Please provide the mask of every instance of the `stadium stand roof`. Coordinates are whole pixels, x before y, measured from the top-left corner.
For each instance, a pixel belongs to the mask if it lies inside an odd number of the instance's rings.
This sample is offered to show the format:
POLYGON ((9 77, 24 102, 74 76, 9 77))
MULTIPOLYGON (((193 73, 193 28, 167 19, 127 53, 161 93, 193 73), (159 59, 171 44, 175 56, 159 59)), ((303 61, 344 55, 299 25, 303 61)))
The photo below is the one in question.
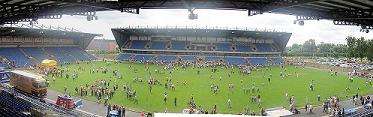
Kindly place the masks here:
POLYGON ((373 0, 0 0, 1 11, 0 18, 0 24, 11 23, 15 23, 21 21, 33 21, 39 18, 46 18, 53 19, 60 18, 62 14, 75 15, 85 15, 89 21, 97 18, 95 15, 95 11, 109 10, 119 10, 123 12, 138 13, 140 9, 191 9, 189 10, 198 9, 222 9, 247 10, 249 16, 263 13, 264 12, 279 13, 297 15, 297 19, 303 24, 303 20, 315 20, 324 19, 333 20, 335 25, 357 25, 364 29, 373 29, 373 0))
POLYGON ((78 41, 82 48, 86 48, 91 41, 92 41, 94 37, 99 36, 103 36, 100 34, 96 34, 79 32, 76 30, 66 30, 65 28, 55 27, 51 28, 53 27, 46 28, 45 26, 44 28, 40 27, 35 27, 37 26, 31 27, 19 27, 12 25, 15 27, 4 27, 0 26, 0 37, 31 37, 36 38, 34 37, 47 38, 52 38, 50 39, 57 38, 64 38, 73 39, 77 41, 78 41))

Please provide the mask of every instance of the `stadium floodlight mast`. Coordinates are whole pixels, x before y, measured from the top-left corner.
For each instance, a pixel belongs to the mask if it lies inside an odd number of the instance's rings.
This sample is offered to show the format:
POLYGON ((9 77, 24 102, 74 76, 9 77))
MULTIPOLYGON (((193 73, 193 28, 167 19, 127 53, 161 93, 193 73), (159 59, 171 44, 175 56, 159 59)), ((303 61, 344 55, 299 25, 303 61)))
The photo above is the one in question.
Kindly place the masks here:
POLYGON ((198 19, 198 14, 195 14, 194 12, 195 8, 189 8, 188 11, 189 13, 188 18, 191 20, 198 19))

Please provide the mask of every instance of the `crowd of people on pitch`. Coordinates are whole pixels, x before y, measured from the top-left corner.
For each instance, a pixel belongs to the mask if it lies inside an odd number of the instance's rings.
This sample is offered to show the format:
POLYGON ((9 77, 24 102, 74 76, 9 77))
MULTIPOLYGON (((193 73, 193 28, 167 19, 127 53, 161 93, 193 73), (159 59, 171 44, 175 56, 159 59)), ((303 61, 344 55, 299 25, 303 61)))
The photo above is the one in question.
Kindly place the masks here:
MULTIPOLYGON (((199 61, 194 62, 182 61, 176 61, 171 63, 164 63, 160 62, 154 63, 145 63, 145 72, 148 72, 150 77, 147 81, 143 80, 141 77, 137 76, 133 78, 133 83, 142 83, 147 84, 149 88, 149 92, 152 93, 153 86, 158 85, 163 85, 165 89, 167 89, 163 95, 164 96, 163 100, 165 104, 168 102, 170 95, 166 92, 169 90, 171 91, 176 89, 177 85, 181 84, 188 85, 187 80, 181 83, 177 83, 172 81, 172 73, 174 69, 179 69, 178 65, 182 69, 186 69, 186 67, 190 66, 194 69, 205 68, 211 68, 211 74, 214 74, 217 70, 218 67, 228 68, 232 68, 234 66, 231 66, 217 62, 216 63, 210 62, 205 62, 199 61), (164 66, 164 70, 155 69, 155 73, 168 73, 168 76, 165 81, 161 81, 155 78, 150 71, 149 64, 155 64, 164 66)), ((102 80, 98 80, 91 85, 86 84, 86 86, 75 87, 75 92, 81 96, 88 96, 88 91, 99 100, 103 100, 106 105, 109 99, 111 99, 118 88, 118 85, 114 84, 110 85, 110 81, 102 80)), ((260 88, 254 84, 250 86, 245 86, 241 85, 244 93, 251 93, 252 96, 250 97, 251 103, 257 103, 260 105, 261 101, 260 88)), ((336 114, 340 114, 344 111, 338 105, 340 100, 336 97, 332 97, 323 104, 329 109, 325 112, 336 114)), ((190 114, 191 113, 199 112, 200 113, 217 113, 217 105, 214 105, 210 112, 209 112, 196 104, 192 96, 188 104, 190 114)), ((69 69, 65 68, 52 72, 52 77, 60 76, 61 77, 76 79, 79 77, 78 72, 74 71, 68 75, 69 69)), ((112 70, 106 67, 99 67, 90 69, 90 74, 102 73, 103 74, 108 74, 112 71, 113 77, 118 78, 122 78, 118 70, 112 70)), ((123 86, 123 90, 126 95, 128 99, 133 100, 134 104, 138 102, 136 92, 137 91, 130 86, 126 84, 123 86)), ((251 74, 251 70, 256 70, 259 66, 242 65, 237 67, 241 70, 240 74, 251 74)), ((295 105, 295 96, 289 97, 290 111, 296 114, 300 112, 295 105)), ((211 92, 215 94, 219 92, 221 86, 216 84, 212 83, 210 87, 211 92)), ((282 79, 286 78, 290 74, 286 74, 286 69, 282 64, 281 68, 282 68, 280 75, 282 79)), ((308 112, 312 113, 314 108, 311 104, 307 104, 305 108, 308 112)), ((309 86, 310 91, 315 91, 315 84, 313 79, 309 86)), ((228 99, 226 104, 228 108, 232 108, 232 100, 228 99)), ((129 65, 129 69, 135 73, 140 72, 134 67, 129 65)), ((228 85, 229 91, 233 92, 235 86, 230 83, 228 85)), ((248 113, 253 115, 248 108, 244 108, 244 111, 241 113, 248 113)), ((268 81, 270 84, 272 75, 268 74, 264 77, 268 77, 268 81)), ((173 101, 175 106, 177 106, 177 98, 175 97, 173 101)), ((331 75, 336 75, 339 74, 335 71, 331 71, 331 75)), ((228 75, 229 78, 234 73, 233 69, 228 75)), ((79 67, 77 70, 84 71, 84 68, 79 67)), ((211 79, 218 79, 211 75, 210 76, 211 79)), ((201 74, 199 70, 197 70, 197 74, 201 74)), ((317 96, 318 100, 320 101, 320 96, 317 96)), ((119 61, 114 63, 120 63, 119 61)), ((67 90, 65 87, 65 92, 67 90)), ((220 80, 222 79, 220 76, 220 80)))

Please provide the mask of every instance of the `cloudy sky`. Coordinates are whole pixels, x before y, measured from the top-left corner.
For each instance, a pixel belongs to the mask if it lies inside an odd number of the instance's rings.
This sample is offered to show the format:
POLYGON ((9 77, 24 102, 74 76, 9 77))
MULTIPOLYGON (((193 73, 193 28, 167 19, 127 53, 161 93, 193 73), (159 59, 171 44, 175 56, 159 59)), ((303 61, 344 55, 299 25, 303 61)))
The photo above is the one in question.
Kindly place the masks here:
POLYGON ((114 28, 132 26, 164 26, 173 27, 177 26, 200 27, 213 27, 246 28, 254 30, 258 29, 262 30, 267 29, 289 32, 293 34, 289 41, 288 46, 297 43, 302 43, 306 40, 311 39, 315 39, 318 43, 322 42, 329 43, 345 43, 345 37, 350 36, 365 37, 373 40, 373 32, 367 33, 360 32, 360 28, 356 26, 335 26, 332 21, 325 20, 315 21, 306 21, 304 27, 293 23, 295 16, 279 14, 271 14, 267 13, 253 16, 247 16, 247 11, 221 10, 197 10, 194 12, 198 13, 198 19, 194 20, 189 20, 187 10, 177 9, 179 10, 152 10, 140 10, 140 14, 136 14, 122 13, 118 11, 111 11, 97 12, 98 20, 91 21, 87 21, 85 16, 72 16, 66 15, 61 19, 46 20, 44 19, 38 20, 38 25, 50 25, 64 27, 74 28, 84 32, 103 34, 103 38, 108 39, 114 39, 110 29, 114 28))

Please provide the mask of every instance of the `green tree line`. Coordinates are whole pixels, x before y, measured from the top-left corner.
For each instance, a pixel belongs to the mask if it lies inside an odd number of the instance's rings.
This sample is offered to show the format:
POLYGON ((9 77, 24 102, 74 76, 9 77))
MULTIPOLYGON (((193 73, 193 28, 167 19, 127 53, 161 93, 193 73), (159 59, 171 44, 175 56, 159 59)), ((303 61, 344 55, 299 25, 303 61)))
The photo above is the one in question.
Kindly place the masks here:
POLYGON ((288 56, 307 56, 328 57, 334 57, 338 58, 339 57, 358 58, 362 59, 366 58, 370 61, 373 61, 373 40, 369 40, 362 37, 358 38, 350 36, 346 38, 347 44, 340 44, 324 43, 316 44, 314 39, 311 39, 306 41, 302 44, 294 44, 290 47, 286 47, 285 51, 285 55, 288 56))

